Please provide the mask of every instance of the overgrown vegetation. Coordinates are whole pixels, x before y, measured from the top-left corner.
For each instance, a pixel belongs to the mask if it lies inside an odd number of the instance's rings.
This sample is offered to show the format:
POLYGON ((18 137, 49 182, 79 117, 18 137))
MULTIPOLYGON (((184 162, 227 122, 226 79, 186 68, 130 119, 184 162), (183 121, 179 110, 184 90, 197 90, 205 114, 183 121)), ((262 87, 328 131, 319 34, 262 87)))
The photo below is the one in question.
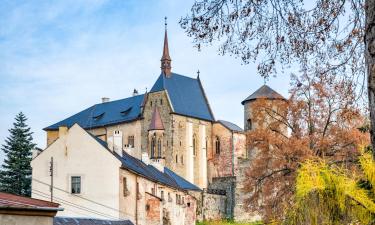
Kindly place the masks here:
POLYGON ((323 224, 375 224, 375 163, 372 158, 371 153, 363 151, 358 161, 359 166, 357 171, 333 164, 329 164, 323 160, 311 160, 304 162, 298 172, 296 186, 295 205, 288 213, 284 224, 293 224, 297 225, 304 224, 310 224, 314 225, 323 224))
POLYGON ((196 225, 263 225, 263 223, 261 222, 236 222, 229 220, 222 220, 220 221, 209 221, 197 222, 196 225))

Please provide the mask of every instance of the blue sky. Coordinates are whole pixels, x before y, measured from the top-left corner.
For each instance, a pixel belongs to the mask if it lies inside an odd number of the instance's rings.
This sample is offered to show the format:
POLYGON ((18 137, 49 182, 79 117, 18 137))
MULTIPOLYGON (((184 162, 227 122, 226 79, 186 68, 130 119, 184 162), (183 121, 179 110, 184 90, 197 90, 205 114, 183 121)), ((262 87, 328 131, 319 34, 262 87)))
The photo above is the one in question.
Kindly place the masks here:
MULTIPOLYGON (((147 1, 131 0, 75 0, 53 1, 33 1, 3 0, 0 6, 0 98, 0 144, 8 135, 8 130, 12 125, 14 116, 22 110, 29 118, 28 123, 32 128, 35 141, 40 148, 45 148, 46 138, 43 128, 100 101, 103 96, 109 97, 113 100, 130 96, 134 87, 141 92, 150 88, 160 73, 160 59, 162 52, 164 25, 164 16, 168 16, 168 29, 170 53, 172 60, 172 71, 187 76, 196 77, 196 70, 201 70, 200 76, 216 118, 228 120, 243 126, 243 108, 240 102, 263 84, 263 79, 257 74, 255 64, 243 65, 240 60, 229 56, 219 56, 216 46, 205 47, 199 52, 193 46, 192 41, 178 25, 179 19, 188 13, 193 0, 151 0, 147 1)), ((285 73, 269 80, 268 84, 286 97, 290 77, 285 73)), ((0 163, 4 157, 0 152, 0 163)))

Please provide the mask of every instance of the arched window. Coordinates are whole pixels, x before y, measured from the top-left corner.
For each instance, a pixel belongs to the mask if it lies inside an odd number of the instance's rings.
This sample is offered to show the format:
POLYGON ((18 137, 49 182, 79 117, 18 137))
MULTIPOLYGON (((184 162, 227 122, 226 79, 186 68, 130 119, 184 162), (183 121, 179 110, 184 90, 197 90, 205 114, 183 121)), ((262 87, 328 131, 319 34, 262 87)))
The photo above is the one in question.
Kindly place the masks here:
POLYGON ((156 140, 155 136, 153 136, 151 142, 151 158, 154 158, 155 156, 155 152, 156 142, 155 138, 156 140))
POLYGON ((197 152, 196 151, 196 136, 194 133, 193 138, 193 154, 195 157, 197 152))
POLYGON ((249 119, 247 119, 247 129, 250 130, 252 129, 252 121, 249 117, 249 119))
POLYGON ((158 157, 161 158, 162 156, 162 147, 161 140, 159 137, 158 142, 158 157))
POLYGON ((220 140, 218 136, 216 136, 215 143, 215 150, 216 154, 220 154, 220 140))

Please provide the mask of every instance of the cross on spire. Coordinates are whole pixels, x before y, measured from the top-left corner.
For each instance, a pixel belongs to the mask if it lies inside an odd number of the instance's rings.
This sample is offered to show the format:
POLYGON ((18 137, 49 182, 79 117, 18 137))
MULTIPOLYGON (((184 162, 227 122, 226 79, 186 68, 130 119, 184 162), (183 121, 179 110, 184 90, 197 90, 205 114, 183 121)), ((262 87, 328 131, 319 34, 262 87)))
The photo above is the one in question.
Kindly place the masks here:
POLYGON ((170 77, 171 73, 171 61, 172 61, 169 54, 168 40, 167 31, 167 17, 165 17, 165 34, 164 39, 163 54, 161 60, 161 70, 163 74, 167 77, 170 77))

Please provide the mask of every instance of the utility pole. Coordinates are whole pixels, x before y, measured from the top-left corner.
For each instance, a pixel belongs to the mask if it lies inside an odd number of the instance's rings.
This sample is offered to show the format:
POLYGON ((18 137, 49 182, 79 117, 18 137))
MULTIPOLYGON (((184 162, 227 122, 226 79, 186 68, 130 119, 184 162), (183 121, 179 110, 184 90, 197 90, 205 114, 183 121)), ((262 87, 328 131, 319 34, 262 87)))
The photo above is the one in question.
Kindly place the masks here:
POLYGON ((53 157, 51 157, 50 164, 50 175, 51 179, 50 184, 50 190, 51 196, 50 196, 51 198, 50 200, 52 203, 53 199, 53 180, 54 170, 53 165, 54 167, 53 162, 53 157))

